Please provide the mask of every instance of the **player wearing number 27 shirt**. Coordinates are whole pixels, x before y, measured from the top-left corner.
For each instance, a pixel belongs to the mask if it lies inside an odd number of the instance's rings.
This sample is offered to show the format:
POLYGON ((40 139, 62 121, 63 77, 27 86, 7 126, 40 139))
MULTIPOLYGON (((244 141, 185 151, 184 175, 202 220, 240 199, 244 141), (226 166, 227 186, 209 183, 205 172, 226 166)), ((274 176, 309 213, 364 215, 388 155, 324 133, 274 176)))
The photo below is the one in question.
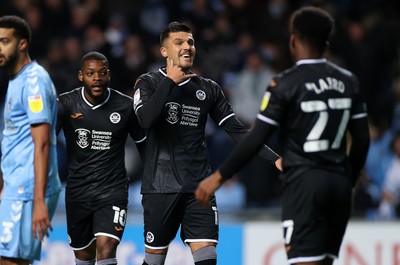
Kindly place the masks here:
POLYGON ((257 147, 267 139, 276 128, 280 127, 283 163, 283 173, 282 178, 284 185, 282 201, 282 225, 289 264, 330 265, 337 256, 350 214, 352 189, 357 179, 365 161, 369 143, 369 136, 366 107, 362 98, 357 78, 350 72, 326 60, 323 56, 333 29, 333 21, 328 13, 318 8, 307 7, 299 10, 292 15, 290 46, 296 65, 272 79, 265 93, 255 125, 252 131, 234 151, 215 173, 202 182, 196 191, 196 198, 203 203, 207 203, 209 195, 226 179, 232 176, 254 154, 257 147), (349 147, 346 135, 348 131, 352 139, 349 147))

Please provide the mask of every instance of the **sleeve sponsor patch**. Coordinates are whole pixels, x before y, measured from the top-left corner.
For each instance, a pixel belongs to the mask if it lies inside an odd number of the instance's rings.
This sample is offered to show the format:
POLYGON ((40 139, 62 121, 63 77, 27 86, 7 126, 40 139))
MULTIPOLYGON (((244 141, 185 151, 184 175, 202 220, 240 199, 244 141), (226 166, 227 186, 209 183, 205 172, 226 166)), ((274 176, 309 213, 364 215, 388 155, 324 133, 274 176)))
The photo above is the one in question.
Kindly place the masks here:
POLYGON ((42 111, 43 109, 43 100, 41 95, 36 95, 34 96, 29 96, 28 99, 29 106, 30 110, 34 113, 38 113, 42 111))
POLYGON ((267 108, 271 95, 271 93, 267 91, 267 93, 266 91, 262 100, 261 107, 260 105, 260 110, 263 111, 267 108))

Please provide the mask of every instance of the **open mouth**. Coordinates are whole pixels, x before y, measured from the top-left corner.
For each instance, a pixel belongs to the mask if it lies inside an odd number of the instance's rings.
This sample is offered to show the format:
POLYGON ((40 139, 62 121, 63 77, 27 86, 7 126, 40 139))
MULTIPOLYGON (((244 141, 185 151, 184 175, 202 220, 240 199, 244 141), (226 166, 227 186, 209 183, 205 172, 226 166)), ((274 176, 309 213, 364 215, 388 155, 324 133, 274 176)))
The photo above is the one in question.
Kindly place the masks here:
POLYGON ((103 85, 101 85, 95 84, 97 85, 93 85, 91 86, 92 90, 97 92, 103 90, 103 85))
POLYGON ((192 58, 193 57, 189 54, 184 54, 180 56, 182 57, 180 58, 182 58, 187 61, 190 61, 192 58))

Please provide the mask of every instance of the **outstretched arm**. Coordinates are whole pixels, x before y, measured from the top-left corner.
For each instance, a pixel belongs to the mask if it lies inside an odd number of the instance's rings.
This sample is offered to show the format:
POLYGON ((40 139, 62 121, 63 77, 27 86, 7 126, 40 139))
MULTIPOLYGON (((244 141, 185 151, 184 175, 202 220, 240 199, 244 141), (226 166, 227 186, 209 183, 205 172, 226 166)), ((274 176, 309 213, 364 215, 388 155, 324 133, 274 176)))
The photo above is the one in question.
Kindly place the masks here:
POLYGON ((196 199, 203 205, 208 205, 210 196, 221 186, 226 179, 230 178, 246 164, 250 159, 256 155, 259 150, 263 147, 264 143, 272 133, 275 127, 258 120, 257 120, 255 125, 251 132, 247 134, 243 140, 237 145, 227 159, 223 163, 216 172, 206 178, 200 183, 195 192, 196 199))
MULTIPOLYGON (((237 116, 232 116, 224 123, 222 127, 228 135, 232 138, 235 143, 240 143, 247 135, 250 131, 235 117, 237 116)), ((260 157, 268 161, 275 166, 278 170, 282 171, 282 158, 274 151, 268 146, 264 144, 261 145, 257 155, 260 157)))

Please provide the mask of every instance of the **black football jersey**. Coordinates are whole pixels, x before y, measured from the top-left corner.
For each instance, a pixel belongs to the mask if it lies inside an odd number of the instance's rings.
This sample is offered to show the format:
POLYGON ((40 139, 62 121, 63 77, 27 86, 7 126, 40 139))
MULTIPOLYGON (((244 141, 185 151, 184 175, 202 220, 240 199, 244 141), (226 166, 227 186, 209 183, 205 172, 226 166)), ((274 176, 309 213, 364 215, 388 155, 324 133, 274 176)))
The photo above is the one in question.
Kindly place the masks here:
POLYGON ((326 166, 344 173, 346 168, 346 130, 349 122, 353 120, 367 117, 366 107, 361 95, 357 78, 350 72, 324 59, 300 60, 294 66, 271 80, 263 99, 260 112, 256 118, 271 125, 280 126, 281 130, 283 148, 282 152, 283 166, 286 170, 297 166, 326 166))
MULTIPOLYGON (((228 119, 234 116, 231 106, 227 101, 219 85, 212 80, 200 77, 191 78, 177 85, 166 76, 165 69, 160 69, 160 71, 148 73, 141 76, 136 83, 134 96, 135 108, 139 121, 152 113, 145 113, 139 111, 157 90, 170 90, 164 102, 157 102, 155 106, 162 105, 155 121, 147 131, 147 143, 146 156, 144 160, 144 169, 142 187, 142 193, 177 193, 194 192, 199 182, 211 173, 205 139, 205 126, 209 115, 220 127, 228 119)), ((150 111, 158 111, 154 109, 150 111)))
POLYGON ((62 127, 66 141, 68 157, 68 176, 66 188, 66 199, 72 201, 86 201, 96 199, 102 199, 114 196, 120 196, 114 192, 125 189, 129 181, 125 167, 125 145, 128 133, 137 144, 145 140, 145 134, 138 124, 133 108, 133 102, 132 98, 117 91, 109 88, 108 97, 100 104, 94 106, 85 99, 83 86, 60 95, 58 99, 58 131, 62 127))

